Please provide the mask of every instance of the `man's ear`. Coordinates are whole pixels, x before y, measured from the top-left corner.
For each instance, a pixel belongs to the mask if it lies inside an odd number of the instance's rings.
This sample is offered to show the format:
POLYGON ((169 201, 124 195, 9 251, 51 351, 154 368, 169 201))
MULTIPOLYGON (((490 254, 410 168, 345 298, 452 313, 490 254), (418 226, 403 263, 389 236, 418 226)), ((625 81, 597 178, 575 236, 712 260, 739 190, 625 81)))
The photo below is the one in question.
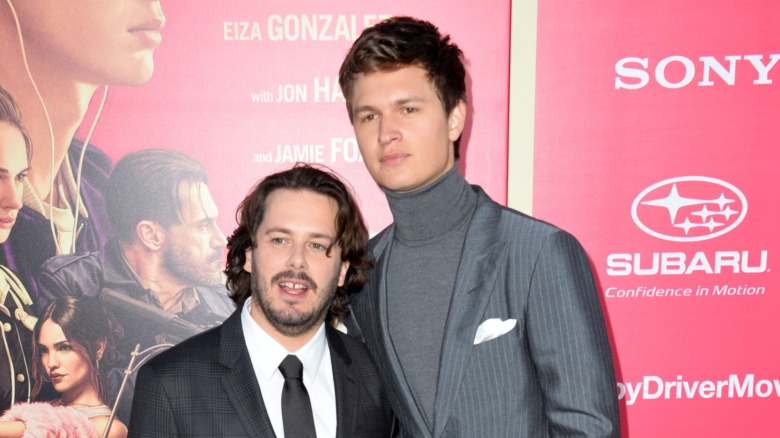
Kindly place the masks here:
POLYGON ((252 255, 254 246, 250 245, 246 250, 245 255, 245 262, 243 268, 245 271, 251 274, 252 270, 252 255))
POLYGON ((165 228, 153 221, 143 220, 136 225, 136 232, 138 239, 144 247, 151 251, 159 251, 163 246, 166 240, 165 228))
POLYGON ((349 267, 351 262, 347 261, 343 261, 341 264, 339 276, 337 285, 340 287, 344 285, 345 278, 349 267))
POLYGON ((466 115, 467 111, 467 106, 465 101, 461 100, 452 108, 448 117, 449 139, 453 142, 459 139, 465 126, 466 115))

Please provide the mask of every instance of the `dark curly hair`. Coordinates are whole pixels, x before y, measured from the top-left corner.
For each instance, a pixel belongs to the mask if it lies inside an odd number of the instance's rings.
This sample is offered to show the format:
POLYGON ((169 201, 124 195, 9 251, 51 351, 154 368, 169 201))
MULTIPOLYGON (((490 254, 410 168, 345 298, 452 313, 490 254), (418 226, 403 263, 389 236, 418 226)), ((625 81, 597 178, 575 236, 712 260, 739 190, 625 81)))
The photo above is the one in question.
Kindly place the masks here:
POLYGON ((300 191, 307 190, 330 197, 338 203, 338 211, 336 217, 336 238, 328 251, 328 256, 334 244, 341 248, 341 260, 350 263, 343 285, 337 288, 335 297, 328 310, 327 321, 344 318, 349 312, 347 305, 349 296, 360 291, 367 280, 371 263, 366 251, 368 233, 359 210, 350 192, 337 176, 328 167, 297 163, 293 168, 268 176, 257 184, 239 205, 236 214, 238 226, 228 240, 227 266, 224 272, 227 277, 227 284, 231 291, 230 296, 240 307, 251 295, 251 274, 244 269, 247 249, 256 247, 256 232, 263 220, 267 205, 266 200, 272 192, 279 189, 287 189, 300 191))
MULTIPOLYGON (((441 34, 436 26, 427 21, 405 16, 398 16, 389 18, 371 27, 366 28, 350 49, 340 68, 339 81, 351 123, 353 119, 352 100, 356 78, 359 74, 381 71, 392 71, 411 66, 416 66, 424 69, 448 115, 460 101, 467 102, 465 78, 465 68, 462 61, 462 52, 458 46, 450 41, 450 36, 441 34)), ((459 150, 460 138, 454 142, 455 159, 459 159, 459 150)))
POLYGON ((89 363, 91 380, 103 403, 111 403, 111 389, 105 372, 121 358, 116 349, 116 340, 124 336, 124 331, 115 318, 106 308, 91 297, 62 296, 49 303, 33 328, 32 377, 34 384, 32 394, 34 399, 42 390, 44 378, 47 374, 42 363, 39 345, 41 327, 48 319, 60 326, 66 338, 71 344, 75 351, 89 363), (102 354, 98 358, 98 353, 105 344, 102 354))

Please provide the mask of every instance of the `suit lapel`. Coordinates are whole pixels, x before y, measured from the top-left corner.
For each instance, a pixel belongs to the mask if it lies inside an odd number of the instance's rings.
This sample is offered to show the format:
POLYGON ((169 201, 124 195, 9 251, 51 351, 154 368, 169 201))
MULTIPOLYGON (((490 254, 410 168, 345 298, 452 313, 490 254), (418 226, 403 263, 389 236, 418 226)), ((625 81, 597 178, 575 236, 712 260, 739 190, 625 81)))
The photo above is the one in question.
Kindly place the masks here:
POLYGON ((346 438, 354 436, 354 423, 358 415, 358 403, 357 396, 359 392, 359 388, 354 376, 351 359, 342 340, 331 326, 326 325, 326 335, 330 352, 336 401, 337 427, 336 438, 346 438))
POLYGON ((241 312, 243 305, 239 307, 223 324, 221 334, 219 356, 220 363, 229 369, 221 379, 222 386, 241 423, 250 436, 275 436, 271 423, 266 411, 259 386, 244 339, 241 323, 241 312))
POLYGON ((490 298, 499 268, 496 261, 498 254, 503 252, 504 244, 500 241, 498 231, 501 211, 480 189, 478 203, 468 229, 463 247, 454 290, 447 319, 441 353, 435 405, 434 437, 441 436, 446 425, 450 410, 456 397, 471 355, 476 330, 481 321, 490 298))
POLYGON ((413 424, 416 430, 410 430, 413 436, 427 436, 427 426, 405 377, 398 357, 390 336, 388 318, 386 276, 390 249, 394 234, 395 226, 391 225, 382 238, 383 245, 379 245, 374 249, 375 265, 371 272, 370 284, 374 284, 376 288, 374 314, 378 316, 377 323, 380 341, 382 345, 379 351, 385 354, 384 361, 388 364, 379 368, 387 370, 390 374, 389 378, 385 377, 385 382, 390 382, 393 386, 385 388, 388 394, 392 394, 400 400, 400 406, 393 406, 396 411, 400 408, 406 408, 407 412, 395 412, 397 418, 405 423, 407 430, 413 424))

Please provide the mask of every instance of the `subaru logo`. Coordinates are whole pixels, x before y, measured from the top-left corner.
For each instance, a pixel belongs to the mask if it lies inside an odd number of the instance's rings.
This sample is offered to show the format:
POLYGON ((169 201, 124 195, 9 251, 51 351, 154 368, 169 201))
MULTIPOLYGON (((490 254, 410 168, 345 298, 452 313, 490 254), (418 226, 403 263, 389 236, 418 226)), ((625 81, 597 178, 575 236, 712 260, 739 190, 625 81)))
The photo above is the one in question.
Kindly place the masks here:
POLYGON ((634 200, 631 211, 633 220, 638 227, 648 234, 664 240, 683 242, 700 241, 714 238, 729 232, 741 223, 747 212, 747 200, 741 191, 731 184, 715 178, 699 176, 686 176, 664 180, 652 185, 641 192, 634 200))

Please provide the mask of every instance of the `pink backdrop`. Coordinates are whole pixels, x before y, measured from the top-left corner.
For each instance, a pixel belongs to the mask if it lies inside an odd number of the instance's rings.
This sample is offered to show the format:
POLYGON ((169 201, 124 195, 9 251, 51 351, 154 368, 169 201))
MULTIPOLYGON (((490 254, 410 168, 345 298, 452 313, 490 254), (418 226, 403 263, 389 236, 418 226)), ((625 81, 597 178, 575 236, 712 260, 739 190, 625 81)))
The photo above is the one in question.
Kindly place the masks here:
MULTIPOLYGON (((772 266, 780 238, 773 223, 780 213, 773 190, 778 184, 778 83, 778 7, 769 2, 710 2, 705 6, 666 0, 646 3, 539 2, 534 193, 534 214, 573 232, 584 243, 596 272, 616 360, 625 436, 767 436, 779 427, 780 373, 776 320, 779 280, 772 266)), ((391 221, 385 200, 360 161, 335 78, 341 60, 355 35, 384 15, 407 14, 432 20, 465 51, 469 76, 471 117, 465 134, 466 154, 461 165, 470 181, 482 185, 495 200, 505 201, 509 30, 509 2, 478 3, 461 0, 442 4, 401 0, 390 6, 357 1, 324 6, 318 1, 289 1, 280 6, 222 1, 198 7, 188 3, 166 2, 163 6, 168 19, 151 82, 140 87, 112 87, 92 142, 116 160, 128 152, 155 145, 183 151, 207 165, 211 189, 222 214, 219 225, 227 235, 233 230, 235 206, 255 181, 298 160, 323 162, 345 176, 355 188, 373 233, 391 221)))
POLYGON ((140 87, 112 87, 92 142, 116 160, 127 152, 155 145, 183 151, 205 164, 210 176, 210 188, 221 212, 220 226, 227 235, 235 228, 234 213, 237 204, 256 181, 297 161, 321 162, 345 176, 355 188, 371 232, 377 232, 392 221, 384 197, 362 164, 337 81, 338 69, 346 52, 363 28, 386 16, 403 14, 428 19, 452 36, 465 52, 471 90, 471 116, 466 134, 467 154, 461 165, 470 181, 482 185, 497 201, 506 200, 507 107, 509 51, 509 1, 491 2, 490 7, 465 0, 450 2, 444 8, 440 2, 398 1, 391 5, 352 1, 325 4, 308 0, 298 0, 281 3, 221 1, 195 6, 189 2, 164 2, 163 9, 167 18, 162 44, 155 54, 155 74, 149 83, 140 87), (276 162, 280 150, 283 161, 276 162))
POLYGON ((780 68, 773 64, 780 56, 778 21, 780 6, 766 1, 696 3, 663 0, 652 2, 539 2, 534 190, 534 214, 572 231, 584 243, 598 279, 616 360, 625 437, 770 436, 780 427, 780 355, 777 338, 780 279, 774 263, 780 239, 776 222, 780 212, 775 190, 780 186, 780 133, 776 121, 780 108, 780 68))

